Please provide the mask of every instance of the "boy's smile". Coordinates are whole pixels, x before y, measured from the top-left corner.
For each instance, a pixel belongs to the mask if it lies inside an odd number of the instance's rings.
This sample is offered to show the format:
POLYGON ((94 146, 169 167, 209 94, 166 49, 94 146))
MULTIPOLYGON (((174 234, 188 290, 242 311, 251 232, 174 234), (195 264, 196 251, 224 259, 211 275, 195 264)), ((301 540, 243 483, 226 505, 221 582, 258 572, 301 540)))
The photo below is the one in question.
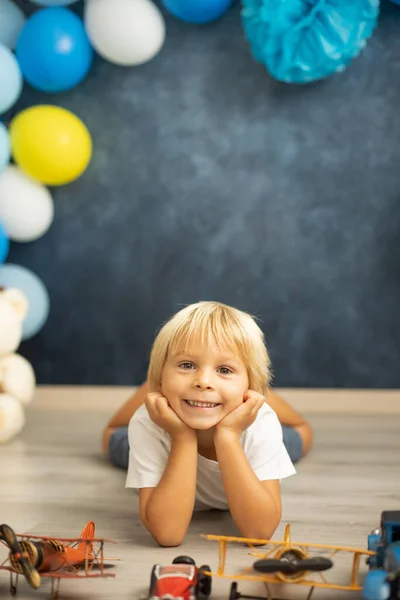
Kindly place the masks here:
POLYGON ((185 402, 191 407, 203 409, 210 409, 215 408, 222 405, 220 404, 222 403, 215 403, 199 400, 188 399, 184 399, 185 402))
POLYGON ((161 387, 162 394, 166 397, 171 407, 186 424, 194 429, 206 430, 213 427, 243 402, 243 397, 249 386, 247 368, 234 349, 219 348, 216 344, 209 344, 199 341, 193 341, 189 348, 178 348, 175 353, 169 354, 163 368, 161 387))

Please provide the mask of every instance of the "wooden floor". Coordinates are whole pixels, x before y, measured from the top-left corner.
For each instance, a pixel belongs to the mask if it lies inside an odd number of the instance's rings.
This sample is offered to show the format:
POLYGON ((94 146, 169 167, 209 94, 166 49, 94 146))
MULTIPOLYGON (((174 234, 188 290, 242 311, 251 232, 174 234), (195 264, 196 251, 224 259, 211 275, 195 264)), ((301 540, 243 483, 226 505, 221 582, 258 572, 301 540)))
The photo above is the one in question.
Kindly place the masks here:
MULTIPOLYGON (((151 567, 156 562, 167 564, 178 554, 191 554, 199 564, 209 564, 215 570, 218 558, 217 545, 200 537, 198 533, 237 534, 228 514, 216 512, 204 513, 196 516, 183 546, 178 549, 159 549, 141 525, 137 513, 137 494, 124 488, 125 474, 109 466, 100 454, 100 432, 107 418, 106 411, 80 408, 79 412, 67 410, 41 410, 32 405, 28 414, 28 423, 23 435, 8 445, 0 447, 0 522, 7 522, 19 532, 49 535, 76 536, 87 520, 95 519, 98 536, 114 538, 119 544, 106 547, 106 555, 120 557, 121 561, 116 564, 116 579, 61 582, 61 598, 81 600, 132 600, 146 597, 151 567)), ((309 416, 316 431, 314 451, 298 466, 298 474, 283 483, 284 519, 274 538, 281 539, 285 523, 291 522, 293 540, 366 547, 368 533, 379 524, 380 512, 386 509, 400 509, 399 463, 400 459, 400 415, 343 416, 329 414, 309 416)), ((229 552, 228 566, 233 572, 250 566, 247 547, 238 545, 229 552)), ((329 575, 330 580, 344 583, 349 577, 352 556, 348 555, 339 560, 329 575)), ((49 598, 50 586, 47 581, 39 591, 32 591, 21 580, 18 597, 22 599, 49 598)), ((227 600, 231 580, 215 579, 213 583, 213 598, 227 600)), ((359 598, 356 593, 316 590, 312 598, 359 598)), ((280 595, 287 598, 306 598, 307 589, 289 586, 279 588, 280 595)), ((260 582, 240 582, 240 590, 262 595, 264 588, 260 582)), ((3 571, 0 575, 0 599, 9 597, 8 574, 3 571)), ((360 570, 365 574, 366 568, 363 562, 360 570)), ((6 555, 2 548, 0 559, 6 555)))

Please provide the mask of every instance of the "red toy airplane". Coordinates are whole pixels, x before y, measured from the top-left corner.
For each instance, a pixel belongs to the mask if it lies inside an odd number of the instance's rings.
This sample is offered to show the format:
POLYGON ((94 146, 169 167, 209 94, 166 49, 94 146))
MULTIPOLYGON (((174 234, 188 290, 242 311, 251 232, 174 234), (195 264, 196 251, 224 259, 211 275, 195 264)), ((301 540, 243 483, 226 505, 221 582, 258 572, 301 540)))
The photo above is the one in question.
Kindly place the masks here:
POLYGON ((0 570, 6 570, 10 572, 10 591, 13 596, 17 593, 18 576, 23 574, 31 587, 37 589, 40 585, 42 576, 51 578, 51 599, 57 599, 61 578, 94 577, 112 577, 116 575, 109 573, 104 573, 104 559, 103 550, 104 542, 116 543, 112 540, 100 539, 95 538, 95 522, 89 521, 82 531, 79 538, 54 538, 24 534, 15 534, 12 528, 5 524, 0 525, 0 540, 10 551, 7 559, 0 566, 0 570), (99 543, 99 548, 95 547, 94 542, 99 543), (92 572, 95 568, 98 572, 92 572))

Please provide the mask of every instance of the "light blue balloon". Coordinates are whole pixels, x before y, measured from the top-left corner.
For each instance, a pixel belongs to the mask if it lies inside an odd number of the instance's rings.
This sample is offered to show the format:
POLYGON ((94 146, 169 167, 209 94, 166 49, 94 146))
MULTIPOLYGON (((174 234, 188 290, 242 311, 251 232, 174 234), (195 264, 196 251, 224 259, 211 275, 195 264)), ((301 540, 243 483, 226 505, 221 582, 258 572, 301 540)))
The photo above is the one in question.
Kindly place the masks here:
POLYGON ((17 39, 25 21, 25 17, 23 11, 11 0, 0 0, 0 43, 11 49, 14 49, 17 39))
POLYGON ((9 249, 9 239, 7 234, 0 221, 0 264, 3 263, 6 259, 8 255, 9 249))
POLYGON ((6 127, 0 122, 0 173, 5 167, 9 163, 10 157, 10 142, 8 132, 6 127))
POLYGON ((23 322, 22 340, 26 340, 37 334, 46 322, 49 314, 50 302, 48 293, 41 279, 27 268, 18 265, 8 264, 0 266, 0 286, 7 288, 13 287, 21 290, 28 300, 29 305, 27 315, 23 322))
POLYGON ((23 83, 22 75, 17 61, 13 53, 4 45, 0 43, 0 115, 13 106, 21 94, 23 83))

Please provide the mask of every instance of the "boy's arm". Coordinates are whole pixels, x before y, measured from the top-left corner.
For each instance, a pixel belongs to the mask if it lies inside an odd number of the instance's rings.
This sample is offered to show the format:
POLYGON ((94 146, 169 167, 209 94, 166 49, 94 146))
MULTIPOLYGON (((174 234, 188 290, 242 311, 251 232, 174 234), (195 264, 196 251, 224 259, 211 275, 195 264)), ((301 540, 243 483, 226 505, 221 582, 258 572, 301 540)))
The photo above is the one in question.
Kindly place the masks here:
POLYGON ((264 539, 270 539, 275 531, 281 519, 281 501, 279 480, 260 481, 252 469, 240 443, 240 436, 236 433, 223 429, 217 430, 214 437, 216 452, 228 504, 233 518, 242 535, 249 538, 264 539))
POLYGON ((171 449, 166 468, 160 481, 155 488, 144 488, 139 490, 139 513, 143 524, 161 546, 177 546, 181 544, 188 529, 194 508, 197 470, 197 437, 193 430, 172 439, 171 449))

